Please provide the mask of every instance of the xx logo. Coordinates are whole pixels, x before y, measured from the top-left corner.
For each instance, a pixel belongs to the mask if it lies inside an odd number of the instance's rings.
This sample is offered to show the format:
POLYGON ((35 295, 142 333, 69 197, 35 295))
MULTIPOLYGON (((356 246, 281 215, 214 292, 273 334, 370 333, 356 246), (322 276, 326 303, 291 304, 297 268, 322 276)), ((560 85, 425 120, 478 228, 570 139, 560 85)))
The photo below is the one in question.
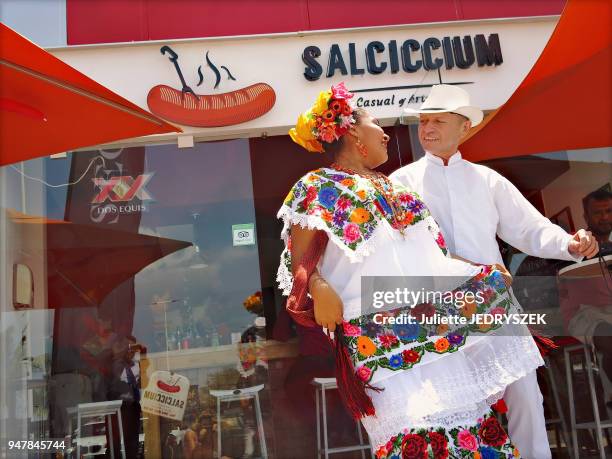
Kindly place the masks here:
POLYGON ((128 176, 115 176, 107 179, 103 178, 93 178, 95 186, 100 189, 97 195, 93 198, 92 203, 100 204, 104 202, 108 199, 113 202, 123 202, 130 201, 136 197, 142 201, 153 199, 146 189, 145 186, 154 174, 152 173, 139 175, 135 178, 128 176))

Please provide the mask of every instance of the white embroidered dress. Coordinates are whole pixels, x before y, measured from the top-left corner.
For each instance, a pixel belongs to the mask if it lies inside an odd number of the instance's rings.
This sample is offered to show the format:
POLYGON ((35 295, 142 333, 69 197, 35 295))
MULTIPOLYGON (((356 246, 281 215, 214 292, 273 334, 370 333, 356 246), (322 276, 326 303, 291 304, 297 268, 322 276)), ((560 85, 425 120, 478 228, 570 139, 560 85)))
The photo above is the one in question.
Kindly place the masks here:
MULTIPOLYGON (((394 183, 394 188, 408 213, 408 226, 401 233, 390 224, 390 208, 367 179, 324 168, 305 175, 292 189, 277 216, 285 221, 282 237, 288 248, 283 252, 278 277, 280 287, 286 295, 291 292, 290 226, 296 224, 306 228, 326 231, 329 242, 318 266, 320 273, 341 297, 344 307, 345 333, 354 344, 360 339, 358 329, 365 335, 361 297, 361 276, 430 276, 437 279, 453 276, 467 281, 482 272, 482 268, 449 257, 437 225, 418 197, 394 183)), ((382 445, 403 429, 440 427, 449 429, 455 426, 476 424, 502 395, 506 386, 543 364, 539 351, 525 325, 508 324, 482 334, 472 333, 464 337, 460 344, 447 346, 451 336, 436 335, 417 340, 390 338, 393 344, 376 339, 370 340, 377 348, 377 354, 364 357, 356 347, 352 349, 357 373, 373 385, 385 389, 380 392, 369 391, 377 414, 361 419, 373 445, 382 445), (441 337, 446 340, 443 347, 437 347, 441 337)), ((507 314, 517 311, 507 296, 499 294, 487 307, 487 311, 505 304, 507 314)))

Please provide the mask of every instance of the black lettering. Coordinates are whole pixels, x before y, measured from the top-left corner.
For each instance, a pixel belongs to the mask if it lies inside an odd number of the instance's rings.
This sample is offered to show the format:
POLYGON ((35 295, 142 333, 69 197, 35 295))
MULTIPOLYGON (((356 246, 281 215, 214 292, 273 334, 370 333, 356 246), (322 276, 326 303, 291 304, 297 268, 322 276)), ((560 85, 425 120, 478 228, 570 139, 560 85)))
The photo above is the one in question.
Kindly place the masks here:
POLYGON ((444 37, 442 41, 442 45, 444 56, 445 65, 446 69, 452 69, 454 66, 454 62, 452 46, 450 37, 444 37))
POLYGON ((356 106, 359 107, 363 107, 363 97, 359 97, 356 102, 356 106))
POLYGON ((376 63, 375 50, 377 54, 384 52, 385 48, 384 44, 379 41, 374 41, 367 44, 366 50, 367 64, 368 72, 371 74, 379 74, 383 72, 387 67, 387 63, 383 61, 379 64, 376 63))
POLYGON ((362 68, 358 68, 357 65, 356 58, 355 43, 349 43, 349 56, 351 75, 360 75, 365 73, 365 70, 362 68))
POLYGON ((321 56, 321 51, 318 47, 314 46, 309 46, 304 49, 302 56, 302 60, 307 67, 305 68, 304 73, 305 78, 309 81, 314 81, 320 78, 323 71, 322 67, 316 59, 321 56))
POLYGON ((423 59, 423 65, 425 70, 435 70, 441 67, 443 63, 443 60, 439 58, 432 59, 432 50, 440 48, 441 44, 440 40, 436 38, 427 38, 424 42, 422 47, 423 59))
POLYGON ((412 39, 407 39, 402 45, 402 66, 404 71, 409 73, 413 73, 417 71, 421 68, 422 64, 422 60, 417 60, 413 65, 411 62, 411 52, 420 50, 420 44, 416 40, 412 39))
POLYGON ((399 61, 397 48, 397 44, 396 40, 391 40, 388 44, 390 70, 392 74, 398 73, 399 69, 399 61))
POLYGON ((467 69, 473 65, 475 60, 474 51, 472 43, 470 36, 464 36, 463 41, 463 48, 460 37, 456 36, 452 39, 453 47, 453 53, 455 58, 456 66, 462 69, 467 69))
POLYGON ((348 74, 346 66, 338 44, 333 44, 330 49, 329 61, 326 75, 328 78, 333 76, 338 68, 343 76, 348 74))
POLYGON ((477 63, 479 67, 495 65, 496 66, 502 64, 503 60, 499 38, 498 33, 489 34, 488 43, 483 34, 477 34, 474 38, 474 46, 476 51, 477 63))

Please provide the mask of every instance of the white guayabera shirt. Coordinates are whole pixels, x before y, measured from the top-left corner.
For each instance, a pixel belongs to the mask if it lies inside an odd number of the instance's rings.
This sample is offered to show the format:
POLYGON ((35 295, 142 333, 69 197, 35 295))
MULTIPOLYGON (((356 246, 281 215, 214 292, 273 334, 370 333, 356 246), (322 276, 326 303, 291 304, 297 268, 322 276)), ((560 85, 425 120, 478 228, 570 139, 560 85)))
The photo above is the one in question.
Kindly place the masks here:
POLYGON ((541 214, 520 192, 509 180, 490 168, 464 160, 459 152, 455 153, 445 167, 442 159, 426 152, 425 156, 417 161, 394 172, 390 177, 419 194, 440 226, 450 252, 471 261, 486 264, 503 263, 496 239, 496 234, 509 244, 527 254, 547 259, 558 259, 578 262, 581 257, 574 257, 568 251, 568 245, 572 237, 541 214))

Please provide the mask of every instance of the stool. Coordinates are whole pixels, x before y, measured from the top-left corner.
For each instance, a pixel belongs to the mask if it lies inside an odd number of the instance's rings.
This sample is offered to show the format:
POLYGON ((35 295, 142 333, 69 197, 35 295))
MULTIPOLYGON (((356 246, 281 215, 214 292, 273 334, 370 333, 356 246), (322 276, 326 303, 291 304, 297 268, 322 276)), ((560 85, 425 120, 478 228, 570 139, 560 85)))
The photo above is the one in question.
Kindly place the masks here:
POLYGON ((605 453, 603 441, 603 433, 604 429, 612 428, 612 420, 602 423, 599 410, 594 378, 594 367, 591 358, 591 353, 588 347, 582 343, 575 345, 564 347, 564 353, 569 400, 572 435, 573 457, 578 459, 579 455, 579 450, 577 438, 577 429, 594 429, 596 432, 597 443, 601 459, 605 459, 605 453), (577 423, 574 403, 573 382, 572 376, 574 372, 574 367, 571 361, 571 353, 583 353, 585 360, 585 364, 581 367, 587 374, 589 389, 589 393, 593 408, 594 422, 589 422, 577 423))
MULTIPOLYGON (((113 414, 117 418, 121 450, 121 458, 126 459, 121 414, 122 399, 109 401, 78 404, 76 408, 77 420, 76 432, 79 432, 76 439, 77 449, 77 458, 81 457, 80 451, 81 446, 88 447, 103 444, 106 440, 105 436, 87 437, 81 437, 82 421, 89 418, 105 418, 107 435, 109 442, 110 457, 114 459, 114 450, 112 426, 112 418, 113 414)), ((74 412, 74 409, 68 411, 74 412)))
POLYGON ((255 407, 256 421, 258 429, 260 448, 262 458, 267 459, 267 451, 263 423, 258 392, 264 388, 263 384, 255 386, 240 389, 228 390, 209 390, 210 394, 216 398, 217 402, 217 457, 222 457, 221 452, 221 445, 222 441, 221 430, 221 402, 227 402, 254 398, 255 407))
POLYGON ((336 378, 314 378, 312 383, 316 388, 316 404, 317 426, 317 457, 322 455, 328 459, 330 454, 353 451, 361 451, 362 459, 365 459, 365 450, 370 450, 370 456, 374 459, 374 455, 369 444, 364 443, 359 421, 356 424, 359 441, 358 445, 351 446, 330 448, 328 442, 327 414, 326 391, 337 389, 337 382, 336 378), (321 439, 321 418, 323 426, 323 439, 321 439))
MULTIPOLYGON (((573 451, 572 446, 567 436, 569 431, 568 432, 567 424, 561 404, 555 375, 549 357, 545 356, 544 358, 546 375, 549 381, 549 386, 552 390, 555 410, 558 417, 549 419, 546 420, 546 426, 560 424, 561 426, 561 436, 564 443, 565 444, 571 459, 579 459, 573 457, 572 453, 573 451)), ((558 429, 555 430, 558 445, 559 441, 558 429)))

